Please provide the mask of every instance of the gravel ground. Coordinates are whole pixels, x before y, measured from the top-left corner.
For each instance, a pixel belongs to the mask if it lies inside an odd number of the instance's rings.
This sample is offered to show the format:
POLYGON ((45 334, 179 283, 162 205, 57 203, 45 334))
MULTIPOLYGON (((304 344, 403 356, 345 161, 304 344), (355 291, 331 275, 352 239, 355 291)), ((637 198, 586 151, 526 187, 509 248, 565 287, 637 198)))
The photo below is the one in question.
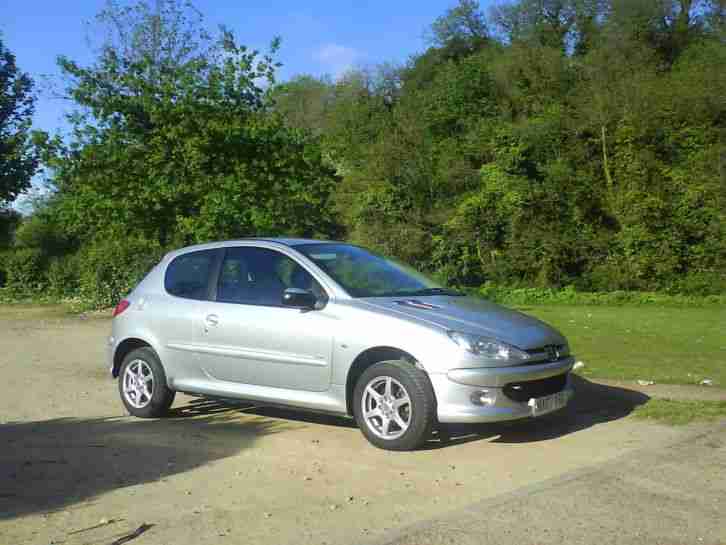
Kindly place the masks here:
MULTIPOLYGON (((577 400, 567 411, 538 420, 507 425, 453 428, 451 442, 432 440, 426 448, 412 453, 391 453, 372 448, 349 420, 178 395, 171 418, 146 422, 125 415, 116 388, 105 367, 103 349, 110 322, 101 318, 68 318, 48 308, 0 307, 0 521, 0 545, 65 543, 110 545, 115 539, 142 527, 133 544, 273 543, 302 545, 398 540, 438 517, 503 497, 578 471, 596 471, 625 456, 641 452, 665 452, 693 432, 693 428, 669 428, 627 417, 634 407, 647 400, 647 394, 629 388, 594 384, 580 379, 577 400)), ((540 521, 563 516, 542 506, 540 521)), ((517 502, 521 511, 530 503, 528 493, 517 502)), ((485 534, 499 544, 500 532, 485 534)), ((604 523, 613 516, 604 510, 600 515, 604 523)), ((453 542, 467 542, 453 533, 453 542)), ((658 503, 658 494, 647 500, 658 503)))
POLYGON ((577 544, 624 545, 691 544, 718 545, 726 543, 726 429, 726 422, 714 427, 697 429, 664 448, 639 450, 595 467, 571 472, 559 477, 476 503, 448 516, 397 531, 397 537, 383 541, 389 545, 437 545, 454 542, 460 545, 479 545, 488 543, 506 545, 537 543, 543 545, 577 544))

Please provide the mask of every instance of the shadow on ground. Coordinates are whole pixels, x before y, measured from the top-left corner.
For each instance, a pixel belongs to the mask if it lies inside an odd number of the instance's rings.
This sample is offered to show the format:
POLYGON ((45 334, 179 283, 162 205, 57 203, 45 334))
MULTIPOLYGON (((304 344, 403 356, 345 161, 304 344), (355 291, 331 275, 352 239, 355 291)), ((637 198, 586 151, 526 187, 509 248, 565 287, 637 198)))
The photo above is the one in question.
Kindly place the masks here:
MULTIPOLYGON (((35 422, 0 424, 0 516, 0 520, 37 512, 61 509, 114 489, 160 480, 169 475, 185 472, 215 460, 226 458, 254 445, 260 437, 313 424, 323 426, 356 428, 352 419, 280 408, 258 406, 248 403, 196 398, 172 410, 169 418, 154 420, 119 418, 80 419, 61 418, 35 422)), ((576 398, 566 410, 542 418, 510 423, 469 426, 447 426, 442 433, 434 435, 423 449, 443 448, 473 441, 485 440, 502 443, 527 443, 556 438, 626 416, 650 398, 645 394, 624 388, 602 385, 575 376, 576 398)), ((310 425, 311 439, 318 439, 318 431, 310 425)))
POLYGON ((219 399, 199 397, 182 406, 176 407, 171 411, 171 417, 182 418, 190 416, 207 415, 222 412, 234 412, 260 416, 272 419, 311 424, 317 424, 325 426, 355 428, 357 427, 353 419, 343 417, 330 414, 319 413, 277 406, 268 406, 258 405, 252 402, 219 399))
POLYGON ((620 419, 629 415, 635 408, 648 402, 650 397, 643 393, 634 390, 591 382, 573 373, 572 379, 575 390, 575 397, 567 408, 552 414, 535 419, 482 425, 457 425, 447 426, 448 440, 439 442, 439 447, 451 444, 483 439, 499 443, 527 443, 553 439, 583 430, 596 425, 620 419))
MULTIPOLYGON (((566 409, 544 417, 506 423, 473 425, 449 425, 435 433, 423 449, 435 449, 478 440, 486 440, 502 443, 525 443, 552 439, 586 429, 595 425, 619 419, 629 415, 635 408, 646 403, 651 398, 641 392, 624 388, 595 383, 573 374, 572 378, 576 393, 575 398, 566 409)), ((236 403, 204 398, 199 398, 173 411, 177 417, 213 414, 220 411, 237 411, 279 420, 328 426, 356 428, 355 421, 347 418, 274 407, 265 407, 243 402, 236 403)))
POLYGON ((32 513, 61 509, 112 490, 162 479, 166 476, 185 472, 213 461, 233 456, 242 450, 253 446, 259 437, 295 428, 293 424, 281 420, 241 418, 234 408, 215 403, 188 414, 183 407, 179 412, 191 418, 169 418, 157 420, 143 420, 124 418, 108 418, 88 419, 62 418, 26 423, 7 423, 0 427, 0 520, 32 513))

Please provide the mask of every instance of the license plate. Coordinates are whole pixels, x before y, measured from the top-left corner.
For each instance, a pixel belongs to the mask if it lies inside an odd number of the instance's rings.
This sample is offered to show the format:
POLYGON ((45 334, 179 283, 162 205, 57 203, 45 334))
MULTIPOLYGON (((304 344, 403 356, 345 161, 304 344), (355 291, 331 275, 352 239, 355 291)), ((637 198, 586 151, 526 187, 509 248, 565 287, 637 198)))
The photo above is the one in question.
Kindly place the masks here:
POLYGON ((533 398, 529 400, 528 405, 531 407, 533 416, 540 416, 560 409, 566 406, 568 399, 568 397, 565 391, 562 391, 551 395, 538 398, 533 398))

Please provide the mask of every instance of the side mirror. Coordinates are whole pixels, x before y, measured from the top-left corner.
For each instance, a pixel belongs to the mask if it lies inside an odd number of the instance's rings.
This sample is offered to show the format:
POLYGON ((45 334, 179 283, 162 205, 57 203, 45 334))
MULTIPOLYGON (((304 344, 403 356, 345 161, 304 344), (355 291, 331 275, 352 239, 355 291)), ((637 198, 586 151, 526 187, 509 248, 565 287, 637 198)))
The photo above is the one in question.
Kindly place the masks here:
POLYGON ((298 288, 287 288, 284 292, 282 298, 282 305, 290 307, 304 309, 314 309, 317 303, 317 297, 310 291, 298 288))

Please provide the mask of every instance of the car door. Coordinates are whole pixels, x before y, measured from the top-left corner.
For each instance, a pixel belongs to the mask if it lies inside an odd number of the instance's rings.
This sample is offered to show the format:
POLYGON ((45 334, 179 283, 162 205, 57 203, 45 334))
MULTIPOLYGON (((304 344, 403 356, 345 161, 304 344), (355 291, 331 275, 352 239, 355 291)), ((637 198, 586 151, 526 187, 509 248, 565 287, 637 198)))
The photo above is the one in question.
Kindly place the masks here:
POLYGON ((287 286, 314 290, 322 299, 327 297, 321 286, 303 266, 284 253, 268 248, 249 246, 227 247, 221 266, 216 287, 215 300, 204 303, 204 313, 194 332, 201 370, 213 379, 244 384, 313 391, 324 391, 328 389, 331 375, 332 329, 332 318, 326 310, 303 310, 282 306, 282 295, 287 286))
POLYGON ((158 335, 164 351, 163 356, 169 377, 172 381, 201 378, 193 340, 195 328, 205 311, 203 304, 213 293, 212 277, 216 283, 215 269, 221 256, 222 250, 209 249, 184 253, 171 260, 166 269, 164 276, 164 287, 165 295, 162 300, 150 303, 148 310, 154 317, 154 329, 158 335))

